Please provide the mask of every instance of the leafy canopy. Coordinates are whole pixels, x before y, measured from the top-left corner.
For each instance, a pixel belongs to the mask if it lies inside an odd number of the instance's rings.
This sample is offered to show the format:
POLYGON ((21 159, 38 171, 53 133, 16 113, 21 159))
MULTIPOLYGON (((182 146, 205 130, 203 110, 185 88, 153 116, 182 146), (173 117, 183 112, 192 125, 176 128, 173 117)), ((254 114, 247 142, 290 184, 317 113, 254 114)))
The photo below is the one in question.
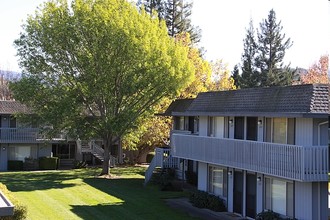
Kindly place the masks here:
POLYGON ((74 133, 102 137, 105 143, 105 153, 113 142, 134 126, 134 122, 142 115, 148 112, 163 97, 174 96, 192 81, 194 68, 188 57, 188 48, 180 43, 171 39, 168 35, 165 23, 151 17, 144 12, 139 13, 133 5, 124 0, 73 0, 71 4, 64 0, 53 0, 46 3, 36 11, 35 15, 29 16, 19 38, 15 41, 21 66, 24 71, 24 76, 19 82, 12 84, 15 98, 31 107, 42 121, 52 124, 56 130, 67 129, 74 133))

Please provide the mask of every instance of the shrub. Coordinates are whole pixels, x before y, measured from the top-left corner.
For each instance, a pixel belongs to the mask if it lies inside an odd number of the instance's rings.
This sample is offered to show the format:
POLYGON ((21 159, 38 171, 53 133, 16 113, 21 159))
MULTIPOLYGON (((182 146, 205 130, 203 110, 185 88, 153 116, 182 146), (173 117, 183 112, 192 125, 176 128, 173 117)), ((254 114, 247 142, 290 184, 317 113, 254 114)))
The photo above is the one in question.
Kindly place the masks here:
POLYGON ((296 218, 294 218, 280 217, 282 216, 278 213, 274 212, 270 210, 266 210, 268 211, 264 211, 260 213, 256 216, 256 220, 296 220, 296 218))
POLYGON ((188 183, 194 186, 197 186, 198 177, 196 173, 192 171, 185 171, 186 178, 187 182, 188 183))
POLYGON ((23 169, 23 161, 17 160, 8 160, 8 170, 11 171, 22 171, 23 169))
POLYGON ((38 159, 29 158, 25 158, 24 166, 24 170, 38 170, 39 168, 39 163, 38 159))
POLYGON ((199 191, 192 191, 189 198, 191 203, 196 207, 201 208, 206 208, 215 211, 222 212, 227 211, 227 209, 224 200, 218 197, 219 196, 212 195, 206 192, 198 190, 199 191))
POLYGON ((57 169, 58 165, 58 158, 56 157, 40 157, 39 160, 39 169, 44 170, 53 170, 57 169))
POLYGON ((161 191, 182 191, 182 186, 181 184, 177 184, 177 182, 175 182, 175 169, 171 168, 165 168, 160 171, 156 173, 153 174, 151 181, 153 183, 159 185, 161 191))
POLYGON ((27 215, 27 207, 21 204, 20 203, 12 194, 7 188, 4 184, 0 183, 0 191, 2 191, 7 198, 12 202, 15 207, 14 208, 14 212, 13 216, 0 217, 0 220, 19 220, 26 219, 27 215))
POLYGON ((147 163, 151 163, 152 160, 155 155, 155 152, 149 152, 146 157, 146 161, 147 163))

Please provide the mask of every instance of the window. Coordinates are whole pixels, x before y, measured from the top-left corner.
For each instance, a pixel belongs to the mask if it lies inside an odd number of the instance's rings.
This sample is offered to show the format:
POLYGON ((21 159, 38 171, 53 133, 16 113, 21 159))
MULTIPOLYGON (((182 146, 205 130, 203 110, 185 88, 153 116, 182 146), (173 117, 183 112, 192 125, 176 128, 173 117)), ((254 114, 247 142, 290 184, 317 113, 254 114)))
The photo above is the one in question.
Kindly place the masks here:
POLYGON ((179 117, 178 116, 174 118, 174 129, 177 130, 185 130, 185 118, 183 116, 179 117))
POLYGON ((275 143, 279 143, 286 144, 287 136, 287 123, 286 118, 274 118, 273 121, 273 142, 275 143))
POLYGON ((179 120, 179 130, 184 130, 185 125, 184 121, 184 117, 180 117, 179 120))
POLYGON ((198 134, 199 132, 199 118, 200 117, 196 116, 194 118, 194 124, 193 122, 194 128, 194 129, 193 133, 198 134))
POLYGON ((214 166, 209 166, 209 187, 208 189, 209 193, 225 198, 227 197, 227 169, 222 168, 214 166))
POLYGON ((265 140, 266 142, 270 142, 284 144, 294 144, 295 142, 295 119, 293 118, 266 118, 265 135, 265 140))
POLYGON ((26 157, 27 158, 28 158, 32 156, 31 153, 31 147, 29 146, 17 146, 15 147, 9 147, 9 159, 12 160, 17 160, 24 161, 26 157))
POLYGON ((213 117, 208 117, 208 136, 214 137, 215 135, 215 118, 213 117))
POLYGON ((265 178, 265 209, 271 210, 280 214, 285 215, 291 217, 293 217, 293 183, 278 179, 270 178, 265 178))

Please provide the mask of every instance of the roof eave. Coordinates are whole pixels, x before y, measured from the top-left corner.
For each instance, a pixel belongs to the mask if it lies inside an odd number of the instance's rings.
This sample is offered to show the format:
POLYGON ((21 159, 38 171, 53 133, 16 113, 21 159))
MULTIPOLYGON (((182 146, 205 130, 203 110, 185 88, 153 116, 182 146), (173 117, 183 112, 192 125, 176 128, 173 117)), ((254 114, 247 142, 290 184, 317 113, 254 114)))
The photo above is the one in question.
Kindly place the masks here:
POLYGON ((285 117, 304 118, 324 118, 329 116, 329 114, 325 113, 316 113, 296 112, 196 112, 189 111, 185 112, 172 112, 172 116, 237 116, 258 117, 285 117))

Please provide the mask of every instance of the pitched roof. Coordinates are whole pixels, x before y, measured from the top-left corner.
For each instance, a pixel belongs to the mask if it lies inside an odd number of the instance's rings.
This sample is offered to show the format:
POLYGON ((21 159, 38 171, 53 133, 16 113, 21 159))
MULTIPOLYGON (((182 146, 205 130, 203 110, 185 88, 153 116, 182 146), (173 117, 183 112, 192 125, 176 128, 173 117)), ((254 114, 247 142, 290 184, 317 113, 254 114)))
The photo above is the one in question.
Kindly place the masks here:
POLYGON ((9 100, 2 100, 4 101, 0 101, 0 114, 7 114, 24 113, 30 113, 30 111, 25 105, 20 103, 20 102, 9 100))
MULTIPOLYGON (((200 93, 187 109, 184 115, 221 115, 225 116, 244 115, 260 115, 258 116, 267 115, 314 114, 329 114, 329 85, 319 84, 308 84, 306 85, 285 86, 279 87, 255 88, 225 91, 210 92, 200 93)), ((173 111, 173 115, 183 115, 183 114, 173 111)))
POLYGON ((181 112, 181 113, 186 111, 194 99, 178 99, 174 101, 173 101, 163 114, 159 114, 159 115, 166 116, 171 116, 173 112, 181 112))

